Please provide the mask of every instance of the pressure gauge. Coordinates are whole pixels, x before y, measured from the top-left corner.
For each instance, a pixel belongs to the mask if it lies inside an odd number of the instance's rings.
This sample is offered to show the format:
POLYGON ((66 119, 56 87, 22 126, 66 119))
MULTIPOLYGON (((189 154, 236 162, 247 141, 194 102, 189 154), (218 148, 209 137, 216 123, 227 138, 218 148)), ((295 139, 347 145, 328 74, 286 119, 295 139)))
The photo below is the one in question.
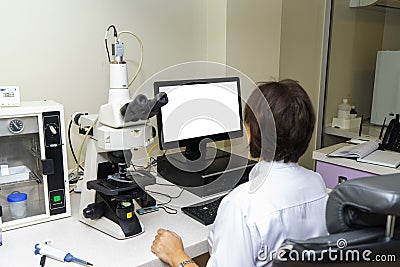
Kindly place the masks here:
POLYGON ((15 133, 21 133, 24 127, 24 126, 23 122, 19 119, 13 119, 9 121, 8 128, 10 132, 15 133))

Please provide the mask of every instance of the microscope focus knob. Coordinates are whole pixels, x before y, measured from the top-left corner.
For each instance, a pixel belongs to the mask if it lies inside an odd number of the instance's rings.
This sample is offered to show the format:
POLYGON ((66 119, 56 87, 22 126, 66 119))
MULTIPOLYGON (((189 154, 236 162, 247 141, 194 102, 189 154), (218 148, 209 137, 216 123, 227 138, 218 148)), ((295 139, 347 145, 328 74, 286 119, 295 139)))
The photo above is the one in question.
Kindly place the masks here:
POLYGON ((93 204, 89 204, 84 210, 83 208, 83 215, 85 218, 92 219, 97 219, 101 218, 104 214, 104 210, 103 205, 100 204, 102 203, 91 203, 93 204))

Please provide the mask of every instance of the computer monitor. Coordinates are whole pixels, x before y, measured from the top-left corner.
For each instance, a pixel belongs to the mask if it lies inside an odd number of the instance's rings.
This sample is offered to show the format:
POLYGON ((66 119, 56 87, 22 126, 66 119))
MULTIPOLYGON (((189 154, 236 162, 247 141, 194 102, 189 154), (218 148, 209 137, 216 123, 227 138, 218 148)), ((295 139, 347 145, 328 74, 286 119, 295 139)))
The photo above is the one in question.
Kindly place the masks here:
POLYGON ((226 140, 243 136, 242 115, 242 111, 240 89, 240 79, 236 77, 164 81, 159 81, 154 83, 154 88, 155 94, 162 92, 166 92, 168 99, 168 104, 162 107, 157 117, 157 121, 159 141, 160 148, 165 150, 174 148, 185 147, 184 156, 190 160, 196 160, 201 156, 206 148, 206 142, 226 140))

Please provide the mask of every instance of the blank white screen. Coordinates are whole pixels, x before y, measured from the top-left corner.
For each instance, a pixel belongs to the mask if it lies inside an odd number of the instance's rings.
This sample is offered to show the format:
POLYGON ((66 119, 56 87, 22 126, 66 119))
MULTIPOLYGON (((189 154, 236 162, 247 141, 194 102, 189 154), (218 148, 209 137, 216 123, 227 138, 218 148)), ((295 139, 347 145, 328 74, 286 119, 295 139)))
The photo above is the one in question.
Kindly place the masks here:
POLYGON ((238 91, 236 81, 226 82, 200 84, 180 85, 159 87, 159 92, 165 92, 168 97, 168 103, 161 108, 163 129, 164 142, 170 142, 211 135, 241 130, 240 112, 238 100, 238 91))

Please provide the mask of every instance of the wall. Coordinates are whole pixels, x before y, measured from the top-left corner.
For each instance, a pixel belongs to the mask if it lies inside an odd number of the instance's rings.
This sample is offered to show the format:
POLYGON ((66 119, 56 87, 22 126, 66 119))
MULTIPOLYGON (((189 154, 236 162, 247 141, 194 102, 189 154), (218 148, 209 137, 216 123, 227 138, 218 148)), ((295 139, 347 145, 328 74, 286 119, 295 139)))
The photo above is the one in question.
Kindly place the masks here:
POLYGON ((221 63, 226 64, 226 50, 227 42, 226 38, 227 18, 227 0, 217 0, 219 1, 211 0, 207 0, 207 60, 221 63))
MULTIPOLYGON (((320 78, 322 59, 323 36, 325 13, 325 1, 317 0, 304 0, 300 1, 292 0, 283 0, 282 11, 282 26, 280 56, 280 67, 279 69, 280 79, 291 78, 299 81, 301 85, 305 88, 314 106, 316 112, 319 106, 320 78)), ((300 164, 312 169, 314 168, 314 163, 312 159, 312 152, 316 147, 315 131, 309 147, 304 155, 300 160, 300 164)))
MULTIPOLYGON (((227 3, 227 31, 226 36, 227 40, 226 53, 226 61, 228 65, 238 69, 247 75, 255 82, 277 79, 279 75, 281 32, 281 26, 282 0, 270 0, 266 1, 252 0, 247 1, 237 0, 229 0, 227 3)), ((248 95, 252 90, 244 91, 244 98, 247 99, 248 95)))
MULTIPOLYGON (((245 1, 239 0, 228 0, 225 7, 226 19, 225 35, 226 40, 225 53, 219 58, 224 58, 227 65, 243 73, 241 81, 241 93, 243 101, 243 108, 248 98, 255 87, 254 83, 267 80, 276 79, 279 75, 279 59, 281 36, 281 18, 282 0, 270 0, 266 1, 252 0, 245 1)), ((248 156, 248 148, 246 135, 243 138, 235 140, 232 143, 235 147, 233 151, 237 154, 248 156)), ((227 147, 231 144, 227 140, 223 145, 227 147)))
POLYGON ((400 10, 395 10, 387 9, 386 12, 385 20, 383 37, 382 46, 382 50, 400 50, 400 37, 398 33, 400 32, 400 10))
MULTIPOLYGON (((136 82, 132 84, 130 90, 133 94, 138 86, 150 76, 168 66, 187 61, 207 59, 207 1, 163 0, 115 0, 59 1, 39 0, 35 1, 21 0, 9 1, 1 0, 0 7, 2 11, 2 22, 0 26, 1 41, 0 58, 0 85, 20 85, 22 101, 52 99, 64 104, 67 123, 71 114, 76 111, 85 111, 96 114, 100 105, 107 102, 109 83, 109 67, 104 45, 104 32, 110 24, 114 24, 119 31, 126 30, 133 31, 142 39, 144 47, 144 59, 143 68, 136 82)), ((123 37, 126 47, 126 59, 128 59, 128 70, 131 76, 135 72, 139 57, 139 50, 136 40, 128 36, 123 37)), ((78 147, 81 137, 73 134, 74 148, 78 147)), ((70 168, 72 165, 72 157, 69 157, 70 168)))
MULTIPOLYGON (((247 1, 237 0, 205 0, 195 1, 173 0, 166 1, 160 0, 117 0, 59 1, 39 0, 34 2, 25 0, 7 1, 2 0, 0 4, 0 9, 5 10, 0 30, 3 40, 0 51, 0 70, 1 76, 0 85, 19 85, 21 89, 21 97, 23 101, 46 99, 53 99, 65 105, 66 124, 72 113, 79 110, 97 114, 99 106, 107 102, 109 77, 109 68, 104 45, 104 32, 110 24, 115 24, 118 30, 131 30, 142 39, 144 46, 144 60, 142 70, 130 89, 132 95, 147 78, 165 68, 183 62, 198 60, 209 60, 227 64, 246 74, 254 82, 277 79, 280 75, 282 0, 270 0, 266 1, 252 0, 247 1)), ((123 36, 130 75, 136 70, 139 58, 139 50, 136 41, 129 36, 123 36)), ((246 81, 242 86, 243 98, 247 99, 254 86, 246 81)), ((77 150, 82 139, 73 127, 73 147, 77 150)), ((72 158, 69 153, 69 166, 73 166, 72 158)), ((151 88, 146 88, 147 92, 151 93, 151 88)))
MULTIPOLYGON (((237 0, 208 0, 208 24, 207 55, 209 60, 225 64, 238 70, 246 75, 254 82, 264 81, 279 78, 279 60, 281 37, 281 22, 282 0, 270 0, 266 1, 252 0, 247 1, 237 0)), ((253 89, 253 85, 244 83, 242 95, 246 100, 253 89)))

